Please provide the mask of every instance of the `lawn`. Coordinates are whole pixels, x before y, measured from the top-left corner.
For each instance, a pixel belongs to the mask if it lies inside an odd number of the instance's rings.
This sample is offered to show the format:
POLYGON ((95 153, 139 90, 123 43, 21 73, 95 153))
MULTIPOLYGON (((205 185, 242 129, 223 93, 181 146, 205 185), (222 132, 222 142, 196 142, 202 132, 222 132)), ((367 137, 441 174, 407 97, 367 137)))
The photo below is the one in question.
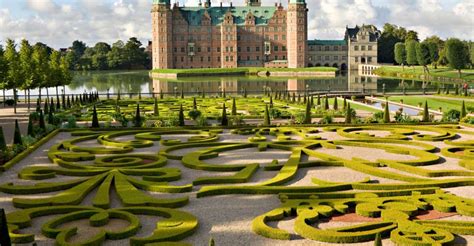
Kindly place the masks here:
MULTIPOLYGON (((390 96, 389 99, 390 101, 400 103, 400 100, 403 100, 403 103, 408 105, 417 106, 421 105, 424 106, 426 100, 430 109, 435 110, 442 108, 443 112, 448 111, 452 109, 461 110, 462 101, 458 100, 454 100, 447 98, 445 99, 428 97, 418 96, 390 96)), ((474 102, 465 101, 465 104, 467 109, 474 112, 474 102)))
MULTIPOLYGON (((398 77, 398 74, 401 74, 402 77, 411 76, 415 75, 416 76, 424 75, 423 67, 420 66, 410 67, 405 66, 404 70, 401 66, 383 66, 375 71, 375 73, 381 76, 386 77, 398 77)), ((453 69, 445 67, 439 67, 436 69, 429 67, 429 71, 431 76, 436 77, 443 77, 447 78, 458 79, 459 75, 457 71, 453 69)), ((461 78, 465 80, 470 82, 474 82, 474 69, 463 69, 462 72, 462 76, 461 78)))

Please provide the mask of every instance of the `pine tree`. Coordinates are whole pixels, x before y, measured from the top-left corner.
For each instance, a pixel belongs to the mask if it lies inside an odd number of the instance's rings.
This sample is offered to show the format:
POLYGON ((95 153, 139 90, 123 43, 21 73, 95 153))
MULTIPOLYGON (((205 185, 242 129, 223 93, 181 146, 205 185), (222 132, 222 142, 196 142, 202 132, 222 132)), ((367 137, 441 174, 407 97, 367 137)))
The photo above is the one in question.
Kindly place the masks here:
POLYGON ((18 122, 18 120, 15 120, 15 126, 14 135, 13 144, 16 145, 23 145, 23 144, 20 128, 18 122))
POLYGON ((304 124, 310 124, 312 123, 311 106, 310 102, 307 102, 306 107, 305 115, 304 124))
POLYGON ((41 130, 42 129, 45 133, 46 131, 46 126, 43 112, 44 111, 40 110, 39 125, 41 130))
POLYGON ((231 114, 232 112, 232 116, 236 116, 237 114, 236 101, 234 97, 233 99, 232 110, 231 114))
POLYGON ((228 119, 227 117, 226 106, 224 102, 223 107, 221 122, 221 125, 224 126, 228 126, 228 119))
POLYGON ((7 147, 4 135, 3 128, 4 127, 0 126, 0 150, 4 151, 4 149, 5 151, 7 147))
POLYGON ((196 97, 194 97, 193 100, 193 110, 197 110, 197 106, 196 97))
POLYGON ((423 111, 422 122, 428 122, 430 121, 429 110, 427 101, 425 101, 424 109, 423 111))
POLYGON ((338 109, 338 100, 336 96, 334 99, 333 106, 333 110, 337 111, 338 109))
POLYGON ((34 127, 31 113, 29 116, 29 119, 28 123, 27 132, 28 136, 34 137, 34 127))
POLYGON ((465 105, 465 101, 463 99, 462 103, 461 112, 460 118, 462 118, 466 117, 467 114, 465 105))
POLYGON ((180 105, 179 116, 178 114, 179 120, 179 126, 185 126, 185 124, 184 113, 182 104, 180 105))
POLYGON ((391 122, 390 117, 389 105, 388 100, 387 100, 385 104, 384 113, 384 123, 389 123, 391 122))
POLYGON ((137 127, 141 127, 142 121, 141 115, 140 112, 140 108, 139 104, 137 104, 136 111, 135 119, 134 122, 134 126, 137 127))
POLYGON ((159 116, 159 110, 157 98, 155 96, 154 105, 154 116, 159 116))
POLYGON ((65 94, 63 94, 62 97, 62 106, 64 110, 67 109, 66 98, 65 94))
POLYGON ((349 102, 346 107, 345 119, 345 123, 347 124, 351 124, 352 122, 352 112, 349 102))
POLYGON ((324 108, 327 112, 329 109, 329 103, 328 96, 325 96, 324 108))
POLYGON ((263 123, 264 126, 270 126, 271 124, 269 112, 267 103, 265 106, 264 122, 263 123))
POLYGON ((99 123, 98 116, 96 108, 96 107, 94 104, 92 118, 92 123, 91 127, 94 128, 98 128, 100 127, 99 123))

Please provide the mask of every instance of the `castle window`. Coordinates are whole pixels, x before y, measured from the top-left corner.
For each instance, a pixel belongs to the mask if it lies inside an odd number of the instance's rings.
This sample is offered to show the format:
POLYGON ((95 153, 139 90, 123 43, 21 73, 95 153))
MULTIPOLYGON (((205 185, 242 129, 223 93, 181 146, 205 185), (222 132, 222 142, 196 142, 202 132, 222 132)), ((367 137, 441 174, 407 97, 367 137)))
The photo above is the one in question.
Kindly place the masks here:
POLYGON ((197 52, 201 52, 201 47, 198 47, 197 52))
POLYGON ((193 62, 193 57, 191 55, 190 60, 190 62, 193 62))
POLYGON ((282 35, 282 40, 286 40, 286 35, 282 35))
POLYGON ((230 52, 233 52, 234 51, 233 47, 230 47, 230 52))
POLYGON ((241 56, 238 56, 237 60, 238 58, 238 61, 241 61, 241 56))
POLYGON ((247 61, 251 60, 250 59, 250 56, 247 56, 247 61))
POLYGON ((208 57, 208 62, 212 61, 211 60, 211 57, 209 55, 208 57))
POLYGON ((238 47, 237 50, 239 52, 241 52, 241 47, 238 47))
POLYGON ((361 47, 362 52, 363 51, 365 51, 365 47, 366 48, 363 44, 361 47))
POLYGON ((372 57, 368 57, 368 62, 371 63, 372 61, 372 57))
POLYGON ((274 51, 278 51, 278 49, 279 49, 277 45, 274 46, 274 51))
POLYGON ((356 63, 359 62, 359 58, 357 57, 355 57, 355 61, 356 63))
POLYGON ((207 49, 207 52, 211 52, 211 48, 209 46, 207 49))
POLYGON ((339 46, 334 46, 334 51, 339 51, 339 46))
POLYGON ((330 47, 329 46, 325 46, 325 51, 329 51, 330 49, 330 47))
POLYGON ((229 47, 224 48, 226 49, 226 52, 229 52, 229 47))
POLYGON ((184 57, 181 57, 181 62, 184 62, 184 57))
POLYGON ((354 46, 354 50, 357 51, 359 50, 359 46, 355 45, 357 46, 354 46))
POLYGON ((183 52, 185 52, 185 48, 183 46, 181 49, 181 52, 185 53, 183 52))
POLYGON ((221 52, 221 48, 219 46, 217 49, 217 52, 221 52))
POLYGON ((175 54, 177 52, 177 48, 175 46, 174 50, 175 54))
POLYGON ((286 46, 282 46, 282 51, 287 51, 286 46))
POLYGON ((338 60, 340 58, 338 56, 334 56, 334 60, 338 60))
POLYGON ((368 48, 369 51, 373 50, 372 49, 372 45, 369 45, 368 48))
POLYGON ((330 60, 330 57, 329 56, 325 56, 325 60, 328 61, 330 60))
POLYGON ((259 61, 260 59, 260 57, 258 56, 256 56, 256 60, 259 61))
POLYGON ((284 55, 283 54, 282 60, 286 60, 286 56, 284 55))
POLYGON ((250 52, 251 51, 250 47, 247 47, 247 52, 250 52))
POLYGON ((276 58, 273 60, 278 60, 278 56, 276 54, 274 58, 276 58))
POLYGON ((217 57, 217 61, 220 62, 221 62, 221 57, 219 57, 221 56, 217 57))
POLYGON ((274 35, 274 40, 278 41, 276 40, 278 40, 278 35, 274 35))
POLYGON ((260 47, 258 45, 256 48, 257 53, 258 52, 260 52, 260 47))
POLYGON ((204 60, 203 58, 205 57, 200 57, 201 62, 205 61, 204 60))
POLYGON ((274 32, 278 32, 278 27, 274 27, 274 32))
POLYGON ((234 60, 233 56, 230 56, 230 61, 233 61, 234 60))
POLYGON ((226 56, 226 62, 230 61, 229 60, 229 56, 226 56))

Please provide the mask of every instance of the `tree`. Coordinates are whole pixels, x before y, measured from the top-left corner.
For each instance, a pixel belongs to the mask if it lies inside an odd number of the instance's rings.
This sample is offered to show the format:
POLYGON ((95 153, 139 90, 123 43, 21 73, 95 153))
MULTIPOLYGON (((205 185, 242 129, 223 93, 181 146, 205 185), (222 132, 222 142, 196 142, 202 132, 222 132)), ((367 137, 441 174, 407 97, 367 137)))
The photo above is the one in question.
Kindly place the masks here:
POLYGON ((416 31, 411 30, 409 31, 408 32, 406 36, 406 40, 408 40, 406 41, 413 40, 417 42, 419 41, 418 34, 416 31))
POLYGON ((34 65, 34 70, 32 80, 33 85, 34 83, 34 87, 38 87, 39 89, 39 98, 41 101, 42 93, 41 95, 42 88, 47 86, 48 81, 49 77, 48 75, 50 70, 48 61, 49 59, 47 52, 45 48, 41 46, 34 46, 33 49, 33 53, 32 58, 34 65))
POLYGON ((4 58, 4 53, 3 46, 0 45, 0 87, 3 91, 3 104, 5 108, 5 93, 7 80, 6 80, 8 69, 8 65, 5 59, 4 58))
POLYGON ((321 106, 321 99, 320 94, 318 94, 317 99, 317 106, 321 106))
POLYGON ((59 96, 59 92, 58 88, 61 84, 62 86, 62 81, 63 77, 61 68, 60 63, 61 54, 57 51, 53 51, 50 57, 49 66, 50 69, 49 76, 48 86, 54 86, 56 90, 56 100, 57 104, 56 108, 59 112, 60 108, 58 105, 59 105, 60 101, 59 96))
POLYGON ((305 115, 304 124, 311 124, 312 122, 311 107, 311 103, 309 102, 307 102, 306 106, 305 115))
POLYGON ((30 109, 30 89, 33 89, 35 86, 33 78, 34 66, 34 64, 32 60, 33 48, 29 43, 27 40, 23 39, 21 42, 19 54, 20 64, 22 76, 21 76, 24 80, 20 86, 25 92, 25 101, 27 96, 28 106, 28 112, 30 109), (28 91, 28 96, 26 95, 26 91, 28 91))
POLYGON ((81 41, 77 40, 73 42, 71 47, 69 48, 74 52, 80 57, 83 55, 87 47, 86 43, 85 43, 81 41))
POLYGON ((469 61, 469 56, 468 58, 469 53, 467 48, 462 41, 458 39, 452 38, 447 40, 446 45, 446 56, 449 63, 450 68, 458 70, 459 77, 461 78, 462 72, 460 71, 466 67, 469 61))
POLYGON ((126 65, 127 68, 130 69, 134 67, 138 67, 143 68, 146 64, 146 53, 144 52, 144 48, 142 48, 142 43, 135 37, 131 37, 127 42, 124 47, 124 50, 126 65))
POLYGON ((179 119, 179 126, 185 126, 185 124, 184 113, 182 104, 181 103, 178 117, 179 119))
POLYGON ((325 97, 324 108, 326 111, 329 110, 329 102, 327 94, 325 97))
POLYGON ((158 101, 156 97, 154 100, 154 116, 159 116, 159 112, 158 101))
POLYGON ((231 116, 236 116, 237 114, 236 102, 235 98, 233 98, 232 109, 231 114, 233 115, 231 116))
POLYGON ((39 126, 41 130, 45 133, 46 133, 46 123, 45 125, 44 115, 42 110, 40 110, 39 115, 40 113, 39 120, 39 126))
POLYGON ((406 64, 406 47, 404 43, 400 42, 395 45, 394 55, 395 53, 395 60, 398 64, 402 65, 402 69, 404 69, 404 65, 406 64))
POLYGON ((61 84, 63 87, 64 92, 65 90, 65 86, 70 84, 71 83, 73 79, 73 75, 71 73, 70 68, 69 70, 70 65, 67 60, 65 56, 61 56, 60 61, 61 80, 61 84))
POLYGON ((197 104, 196 97, 194 97, 193 100, 193 109, 196 110, 197 110, 197 104))
POLYGON ((117 69, 125 67, 126 59, 124 52, 124 48, 125 44, 121 41, 119 40, 113 44, 111 49, 109 53, 107 54, 108 62, 108 67, 112 69, 117 69))
POLYGON ((226 106, 224 102, 223 107, 221 121, 221 125, 224 126, 228 126, 228 119, 227 117, 226 106))
POLYGON ((337 111, 338 109, 338 101, 336 96, 334 99, 333 106, 333 110, 337 111))
POLYGON ((7 39, 4 54, 4 58, 8 65, 8 69, 6 79, 6 89, 13 89, 14 105, 14 113, 17 114, 17 88, 21 86, 21 85, 24 80, 22 76, 21 70, 21 66, 18 53, 16 50, 16 45, 14 41, 10 39, 7 39))
POLYGON ((32 114, 30 114, 29 117, 27 129, 27 135, 33 137, 35 137, 34 131, 34 127, 33 122, 32 114))
POLYGON ((465 102, 463 99, 462 103, 461 112, 460 118, 462 118, 466 117, 467 114, 466 109, 465 102))
POLYGON ((140 108, 139 104, 137 104, 136 111, 136 113, 134 122, 134 126, 137 127, 141 127, 142 123, 142 120, 140 112, 140 108))
POLYGON ((15 120, 15 128, 14 132, 13 145, 23 145, 23 144, 20 128, 18 122, 18 120, 15 120))
POLYGON ((391 122, 390 117, 389 105, 388 100, 385 102, 384 113, 383 118, 384 123, 389 123, 391 122))
POLYGON ((418 59, 417 61, 416 51, 416 47, 418 42, 414 40, 410 40, 406 42, 406 60, 408 65, 411 66, 417 65, 418 59))
POLYGON ((346 108, 345 119, 345 123, 347 124, 351 124, 352 122, 352 110, 349 103, 348 103, 346 108))
POLYGON ((95 104, 93 108, 92 121, 92 128, 98 128, 100 127, 99 123, 98 116, 95 104))
POLYGON ((428 104, 426 100, 425 103, 423 113, 422 122, 430 122, 430 118, 428 104))
POLYGON ((423 66, 425 72, 429 73, 429 71, 427 65, 430 64, 431 60, 431 57, 429 47, 426 43, 417 43, 416 46, 416 54, 417 60, 419 65, 423 66))
POLYGON ((263 123, 264 126, 270 126, 271 124, 270 117, 269 113, 268 106, 269 105, 265 104, 264 122, 263 123))

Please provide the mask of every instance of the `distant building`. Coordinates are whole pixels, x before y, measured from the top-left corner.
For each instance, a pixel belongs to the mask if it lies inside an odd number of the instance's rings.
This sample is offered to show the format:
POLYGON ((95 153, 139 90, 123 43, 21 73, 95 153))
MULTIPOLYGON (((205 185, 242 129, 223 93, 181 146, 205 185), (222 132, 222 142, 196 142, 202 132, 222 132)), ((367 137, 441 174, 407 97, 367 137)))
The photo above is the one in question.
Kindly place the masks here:
POLYGON ((152 14, 153 34, 153 41, 149 43, 148 49, 152 55, 153 68, 157 69, 178 68, 224 68, 247 67, 285 67, 294 68, 318 66, 334 66, 343 70, 350 69, 357 69, 359 64, 377 64, 377 43, 380 33, 374 26, 363 25, 363 27, 347 28, 344 40, 307 40, 307 9, 305 0, 289 0, 287 10, 280 3, 273 6, 261 6, 261 0, 245 0, 245 6, 222 6, 211 6, 211 0, 199 1, 198 6, 190 7, 179 6, 176 2, 171 7, 170 0, 153 0, 152 14))
POLYGON ((211 6, 211 1, 207 0, 195 7, 189 7, 179 6, 177 2, 171 7, 170 0, 154 0, 152 9, 153 31, 153 68, 209 68, 220 67, 224 68, 247 67, 305 67, 307 63, 307 10, 305 0, 289 0, 287 10, 280 3, 273 6, 261 6, 261 0, 246 0, 246 6, 223 6, 221 2, 220 6, 211 6))

